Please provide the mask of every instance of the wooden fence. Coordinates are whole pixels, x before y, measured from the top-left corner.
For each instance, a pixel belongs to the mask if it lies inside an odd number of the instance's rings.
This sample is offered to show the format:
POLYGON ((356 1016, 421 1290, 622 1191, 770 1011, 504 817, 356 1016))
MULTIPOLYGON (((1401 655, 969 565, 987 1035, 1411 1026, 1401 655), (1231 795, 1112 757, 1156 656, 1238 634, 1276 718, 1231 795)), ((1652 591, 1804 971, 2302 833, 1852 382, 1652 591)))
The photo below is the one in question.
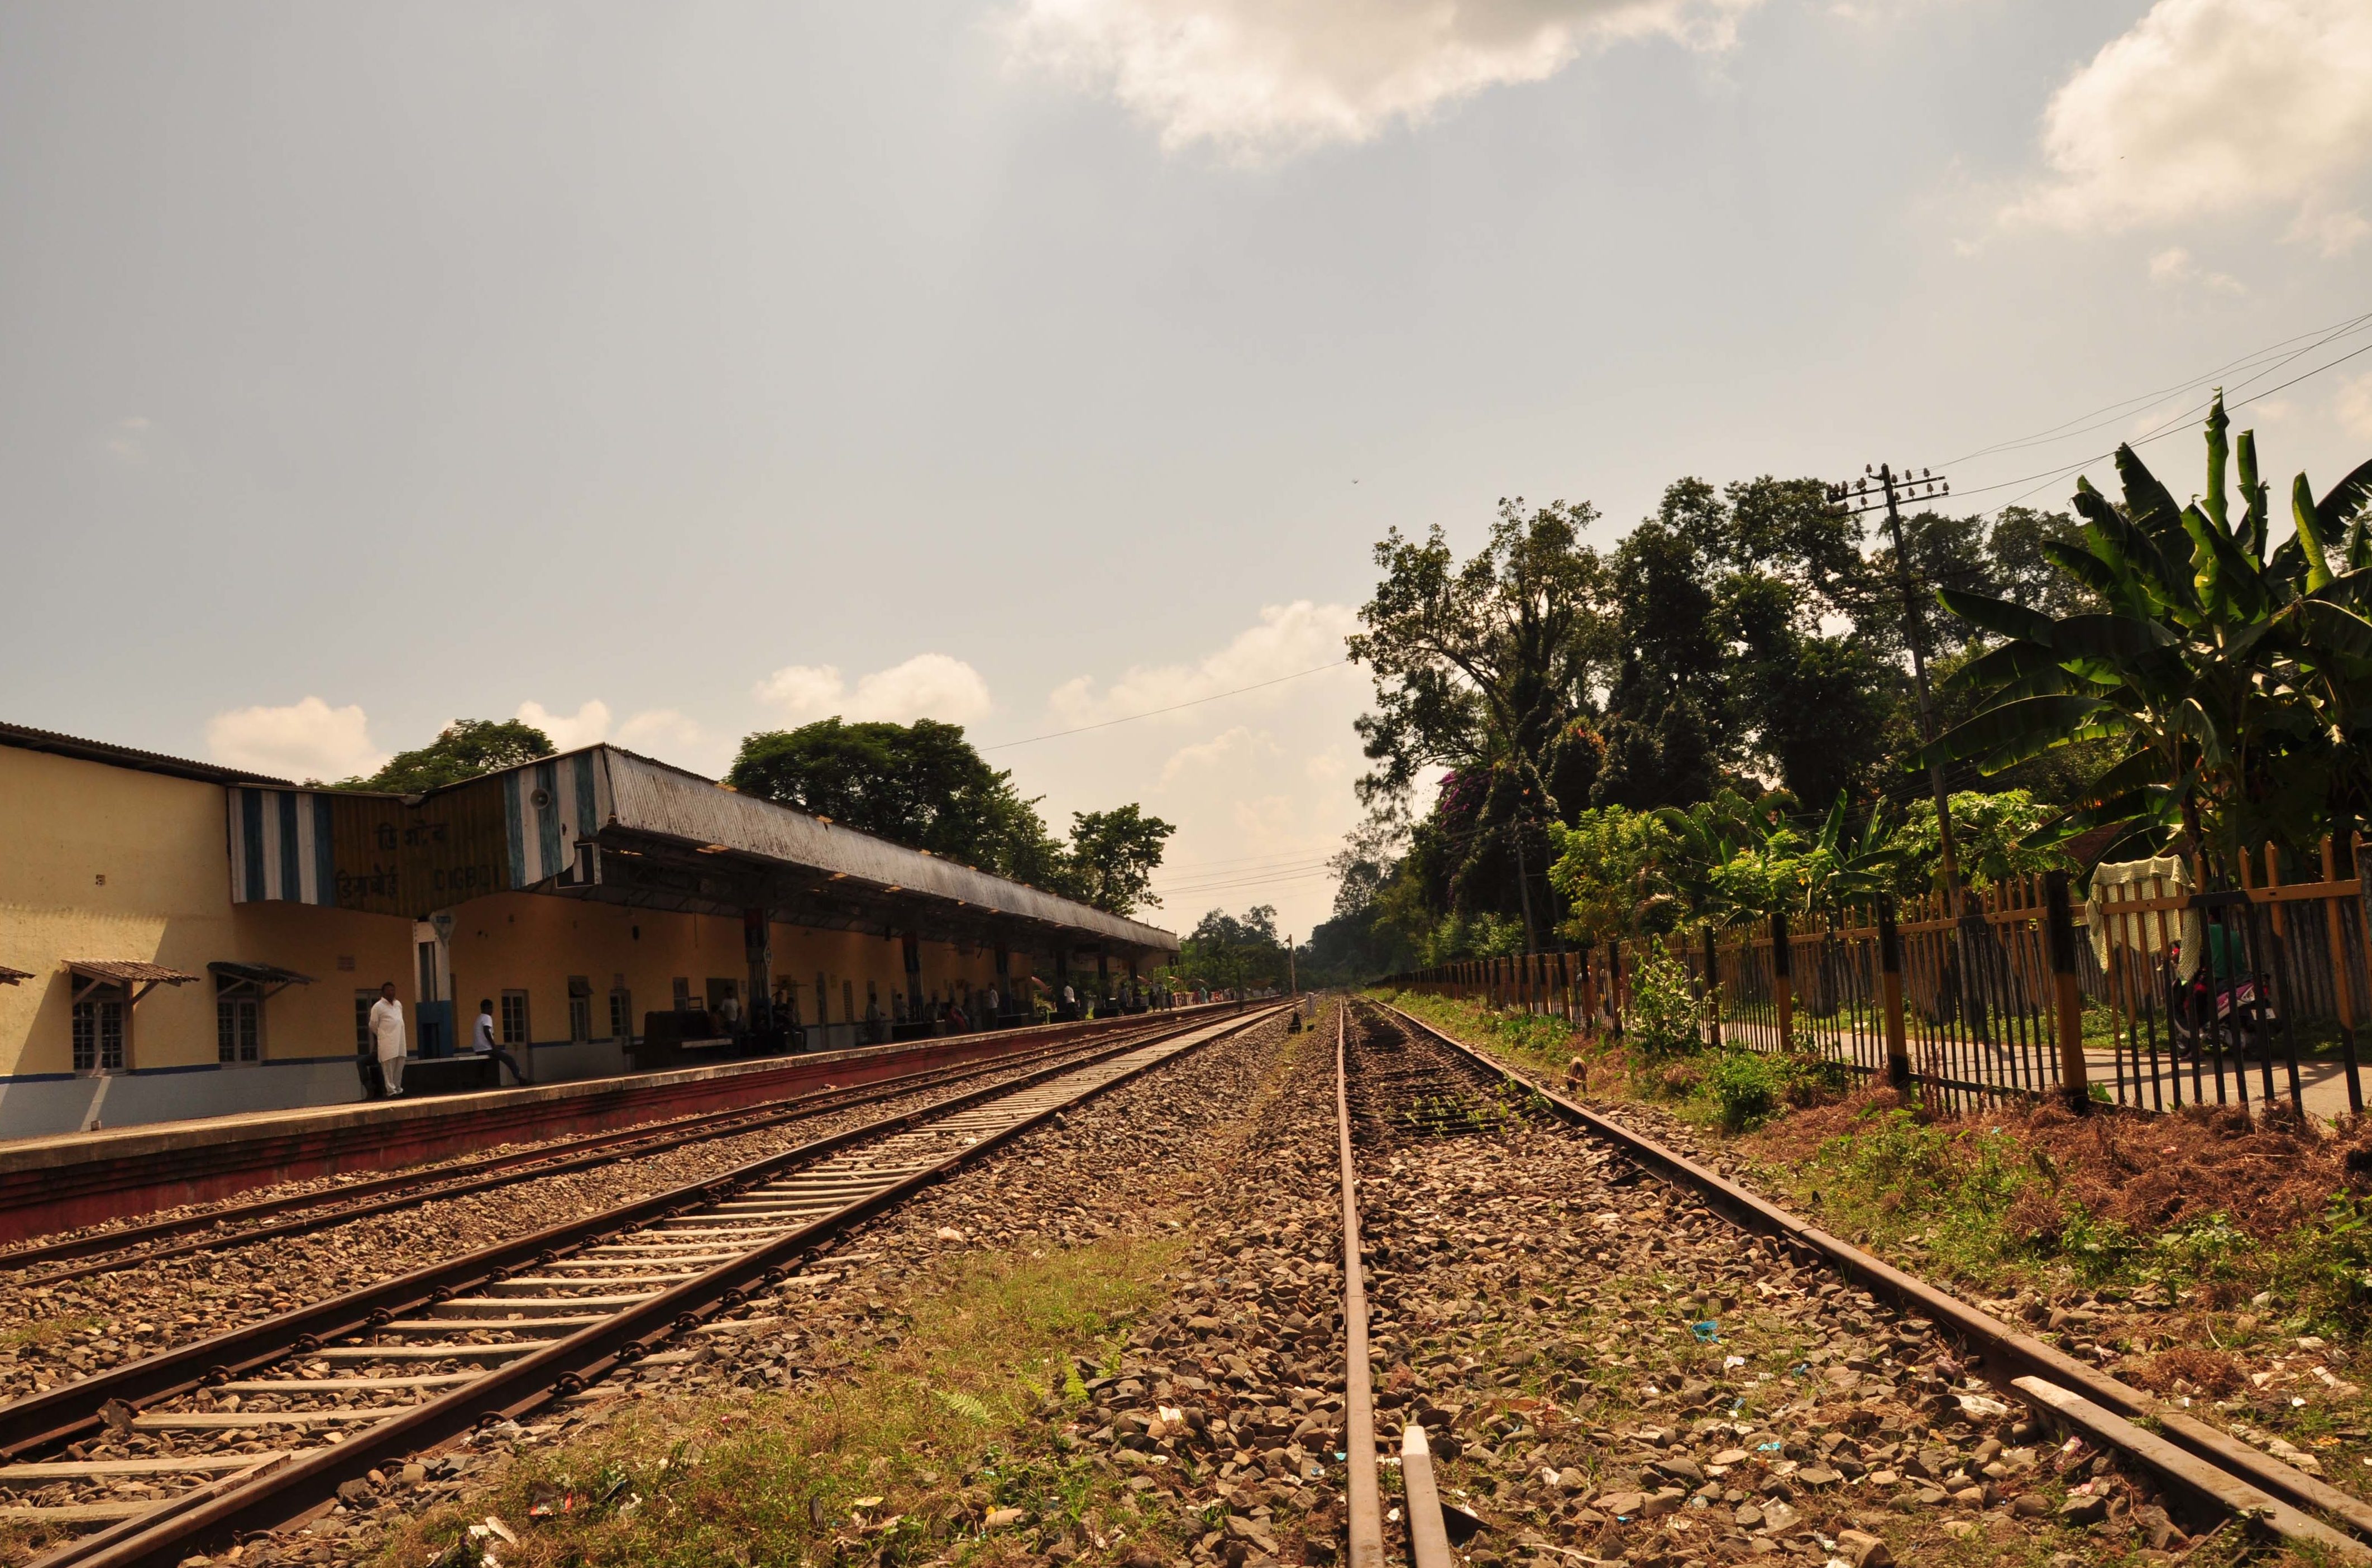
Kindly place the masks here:
POLYGON ((1701 1038, 1757 1051, 1807 1054, 1861 1075, 1884 1077, 1957 1111, 2006 1098, 2057 1097, 2080 1109, 2100 1101, 2152 1112, 2203 1102, 2336 1113, 2341 1078, 2349 1114, 2364 1110, 2355 1035, 2360 1000, 2369 995, 2360 835, 2342 847, 2326 839, 2312 862, 2266 847, 2237 867, 2222 890, 2187 891, 2163 877, 2104 888, 2090 911, 2076 903, 2064 874, 2018 878, 1967 894, 1957 916, 1936 897, 1722 929, 1703 926, 1655 938, 1453 963, 1390 977, 1388 984, 1564 1018, 1579 1031, 1621 1033, 1630 1014, 1633 970, 1652 947, 1684 968, 1702 1005, 1701 1038))

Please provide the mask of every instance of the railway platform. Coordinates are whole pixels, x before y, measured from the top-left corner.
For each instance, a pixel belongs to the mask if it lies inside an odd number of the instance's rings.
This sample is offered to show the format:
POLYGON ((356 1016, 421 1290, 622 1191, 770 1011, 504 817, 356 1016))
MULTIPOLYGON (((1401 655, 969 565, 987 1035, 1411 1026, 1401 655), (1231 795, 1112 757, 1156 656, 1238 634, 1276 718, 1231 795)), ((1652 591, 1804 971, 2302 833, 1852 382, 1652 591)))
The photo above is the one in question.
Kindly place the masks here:
POLYGON ((762 1058, 625 1075, 429 1097, 238 1114, 0 1142, 0 1245, 296 1180, 400 1167, 503 1145, 608 1130, 757 1104, 824 1086, 853 1086, 938 1065, 987 1060, 1069 1040, 1087 1040, 1139 1021, 1124 1016, 830 1051, 762 1058))

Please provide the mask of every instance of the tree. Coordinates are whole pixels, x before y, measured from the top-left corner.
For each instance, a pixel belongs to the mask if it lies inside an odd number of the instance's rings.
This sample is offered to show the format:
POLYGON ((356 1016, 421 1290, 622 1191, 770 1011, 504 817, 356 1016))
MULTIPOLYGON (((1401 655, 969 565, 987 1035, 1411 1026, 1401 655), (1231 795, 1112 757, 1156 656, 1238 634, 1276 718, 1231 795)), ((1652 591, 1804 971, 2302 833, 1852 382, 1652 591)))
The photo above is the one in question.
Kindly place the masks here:
POLYGON ((1995 597, 1944 591, 1946 607, 2000 644, 1959 669, 1955 680, 1986 698, 1987 706, 1937 739, 1928 755, 1995 774, 2023 761, 2088 741, 2110 742, 2115 760, 2054 830, 2064 834, 2112 824, 2156 842, 2178 829, 2188 847, 2215 849, 2227 862, 2244 845, 2272 838, 2300 846, 2372 806, 2372 621, 2365 618, 2372 557, 2363 513, 2372 494, 2372 462, 2360 467, 2318 502, 2304 473, 2292 485, 2294 536, 2270 551, 2270 486, 2260 482, 2252 431, 2237 442, 2242 509, 2235 518, 2227 488, 2228 424, 2219 393, 2206 421, 2207 483, 2202 499, 2181 506, 2127 446, 2115 454, 2123 500, 2114 505, 2080 479, 2074 504, 2086 523, 2081 545, 2046 540, 2042 552, 2098 598, 2101 610, 2056 616, 1995 597))
POLYGON ((1018 796, 1008 772, 991 769, 957 726, 923 718, 909 726, 885 722, 849 723, 833 716, 788 731, 763 731, 747 737, 726 779, 737 790, 981 869, 1037 885, 1057 881, 1064 871, 1063 851, 1048 835, 1034 801, 1018 796))
POLYGON ((1418 544, 1392 530, 1373 552, 1385 575, 1359 616, 1366 630, 1348 639, 1349 656, 1374 671, 1378 711, 1356 721, 1368 757, 1378 765, 1358 784, 1366 803, 1402 799, 1425 767, 1511 767, 1532 787, 1547 793, 1539 766, 1552 736, 1587 710, 1587 682, 1599 637, 1602 567, 1580 536, 1597 516, 1588 505, 1554 502, 1526 515, 1519 498, 1503 501, 1485 549, 1459 566, 1437 526, 1418 544))
POLYGON ((1162 861, 1166 841, 1177 830, 1171 823, 1145 814, 1134 803, 1111 810, 1075 813, 1063 881, 1069 895, 1107 912, 1125 916, 1141 905, 1157 906, 1161 900, 1149 890, 1152 876, 1162 861))
POLYGON ((461 719, 448 725, 428 746, 396 754, 373 775, 350 777, 327 787, 417 794, 448 785, 492 772, 553 755, 555 749, 545 732, 521 722, 461 719))
POLYGON ((1274 906, 1260 905, 1250 910, 1239 919, 1215 909, 1206 913, 1182 943, 1177 968, 1192 981, 1221 988, 1244 989, 1285 982, 1288 958, 1276 925, 1274 906))

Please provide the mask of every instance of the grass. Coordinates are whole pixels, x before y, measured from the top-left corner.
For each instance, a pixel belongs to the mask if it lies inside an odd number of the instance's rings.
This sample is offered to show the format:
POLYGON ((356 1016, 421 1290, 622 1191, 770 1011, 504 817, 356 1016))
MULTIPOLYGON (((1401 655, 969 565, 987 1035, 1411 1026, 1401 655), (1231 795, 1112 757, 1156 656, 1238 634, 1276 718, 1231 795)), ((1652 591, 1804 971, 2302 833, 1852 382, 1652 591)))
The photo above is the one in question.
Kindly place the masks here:
POLYGON ((961 1254, 904 1303, 899 1343, 868 1353, 844 1378, 789 1391, 655 1401, 551 1450, 526 1450, 492 1493, 406 1520, 385 1543, 378 1561, 409 1568, 433 1562, 455 1568, 497 1555, 504 1564, 763 1564, 995 1561, 1075 1535, 1082 1545, 1158 1529, 1115 1477, 1097 1472, 1059 1427, 1086 1397, 1078 1361, 1111 1368, 1134 1317, 1169 1293, 1162 1275, 1187 1244, 1175 1233, 1026 1255, 961 1254), (519 1538, 516 1547, 468 1527, 491 1512, 519 1538), (1022 1510, 1015 1524, 990 1532, 982 1521, 1003 1507, 1022 1510))

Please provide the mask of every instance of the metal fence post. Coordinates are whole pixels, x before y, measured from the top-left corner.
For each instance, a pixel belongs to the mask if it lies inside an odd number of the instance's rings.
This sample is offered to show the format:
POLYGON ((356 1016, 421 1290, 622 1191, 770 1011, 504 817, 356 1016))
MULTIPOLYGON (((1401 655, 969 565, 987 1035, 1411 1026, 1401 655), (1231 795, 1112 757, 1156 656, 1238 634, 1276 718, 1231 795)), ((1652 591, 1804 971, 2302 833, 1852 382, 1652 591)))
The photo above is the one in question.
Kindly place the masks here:
MULTIPOLYGON (((2351 972, 2341 900, 2334 895, 2322 900, 2325 909, 2336 1007, 2339 1016, 2343 1063, 2351 1114, 2361 1117, 2364 1110, 2355 1028, 2355 1022, 2351 972)), ((2323 879, 2327 884, 2338 881, 2332 836, 2325 835, 2320 844, 2323 879)), ((2362 877, 2362 864, 2350 854, 2350 876, 2362 877)))
POLYGON ((1704 924, 1703 945, 1705 973, 1708 1022, 1707 1027, 1709 1044, 1717 1051, 1722 1044, 1720 981, 1715 931, 1711 922, 1704 924))
POLYGON ((1774 912, 1769 919, 1773 944, 1773 989, 1781 1052, 1793 1051, 1793 1019, 1792 954, 1787 920, 1784 912, 1774 912))
POLYGON ((2079 1115, 2090 1110, 2088 1081, 2082 1040, 2082 1002, 2068 877, 2064 871, 2052 871, 2045 877, 2046 927, 2055 993, 2055 1025, 2063 1090, 2071 1110, 2079 1115))
POLYGON ((1908 1051, 1903 987, 1901 939, 1894 903, 1890 897, 1882 897, 1878 905, 1877 923, 1880 963, 1881 998, 1889 1083, 1900 1091, 1910 1088, 1913 1071, 1908 1051))

